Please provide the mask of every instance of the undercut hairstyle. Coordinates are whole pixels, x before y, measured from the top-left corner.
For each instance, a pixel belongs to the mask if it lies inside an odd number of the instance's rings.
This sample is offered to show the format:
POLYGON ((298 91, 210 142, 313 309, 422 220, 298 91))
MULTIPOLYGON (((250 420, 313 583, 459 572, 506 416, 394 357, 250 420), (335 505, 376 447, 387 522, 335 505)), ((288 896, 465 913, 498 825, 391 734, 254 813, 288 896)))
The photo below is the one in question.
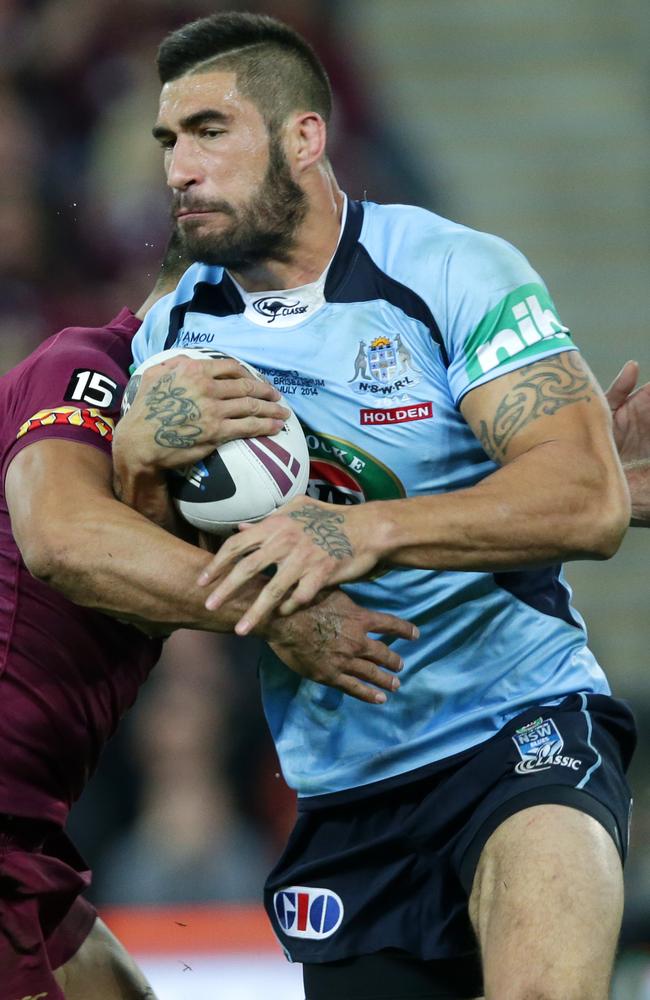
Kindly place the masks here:
POLYGON ((328 123, 331 115, 332 95, 330 84, 324 68, 310 45, 292 28, 272 17, 244 12, 225 12, 205 17, 185 25, 167 36, 158 49, 157 65, 160 79, 163 84, 189 74, 221 70, 235 73, 238 91, 257 106, 271 134, 275 134, 290 113, 297 111, 315 111, 328 123))

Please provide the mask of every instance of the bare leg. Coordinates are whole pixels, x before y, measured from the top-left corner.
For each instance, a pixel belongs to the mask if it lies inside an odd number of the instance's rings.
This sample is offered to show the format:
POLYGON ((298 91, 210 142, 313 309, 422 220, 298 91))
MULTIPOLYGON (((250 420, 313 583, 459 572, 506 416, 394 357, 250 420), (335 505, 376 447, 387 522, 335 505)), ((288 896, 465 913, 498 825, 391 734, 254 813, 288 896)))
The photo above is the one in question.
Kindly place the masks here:
POLYGON ((508 818, 488 839, 479 862, 470 899, 470 915, 480 943, 484 970, 486 1000, 607 1000, 617 940, 622 916, 623 886, 621 861, 611 837, 595 819, 574 809, 556 804, 531 807, 508 818))
POLYGON ((102 921, 98 918, 81 948, 72 958, 55 972, 55 978, 65 994, 66 1000, 156 1000, 154 992, 131 957, 102 921))

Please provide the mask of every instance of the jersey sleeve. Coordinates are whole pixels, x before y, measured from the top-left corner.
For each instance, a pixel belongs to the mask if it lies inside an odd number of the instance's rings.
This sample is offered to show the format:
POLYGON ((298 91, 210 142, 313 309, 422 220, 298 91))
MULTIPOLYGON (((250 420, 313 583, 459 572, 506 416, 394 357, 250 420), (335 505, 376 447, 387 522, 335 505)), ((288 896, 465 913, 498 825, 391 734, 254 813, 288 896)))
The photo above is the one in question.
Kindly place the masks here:
POLYGON ((147 313, 140 328, 133 339, 132 346, 133 362, 131 368, 133 372, 140 364, 149 357, 165 349, 165 345, 170 328, 170 323, 174 308, 178 300, 176 291, 161 298, 147 313))
POLYGON ((449 357, 448 380, 454 400, 457 404, 469 390, 538 359, 575 348, 567 328, 561 321, 545 284, 521 253, 503 239, 483 233, 465 230, 454 243, 448 254, 445 278, 446 315, 442 333, 449 357))
POLYGON ((75 337, 66 338, 65 333, 58 335, 45 351, 34 356, 23 368, 15 383, 7 413, 7 423, 2 436, 4 445, 0 469, 3 481, 10 462, 21 449, 43 439, 61 438, 91 445, 110 455, 112 438, 128 373, 109 355, 96 348, 78 344, 75 337))

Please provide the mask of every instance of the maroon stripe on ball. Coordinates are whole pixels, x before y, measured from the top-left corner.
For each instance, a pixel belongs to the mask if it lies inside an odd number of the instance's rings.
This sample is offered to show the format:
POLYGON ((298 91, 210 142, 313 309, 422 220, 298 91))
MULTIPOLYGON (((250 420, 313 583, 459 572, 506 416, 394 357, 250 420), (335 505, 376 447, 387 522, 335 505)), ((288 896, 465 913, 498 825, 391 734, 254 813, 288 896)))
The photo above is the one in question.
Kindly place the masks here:
POLYGON ((280 459, 288 468, 291 460, 291 455, 284 448, 271 438, 267 437, 259 437, 256 440, 263 444, 279 459, 280 459))
POLYGON ((298 477, 297 476, 300 470, 300 463, 297 458, 294 458, 292 462, 290 470, 294 477, 298 477))
MULTIPOLYGON (((271 457, 251 440, 245 440, 244 443, 256 456, 262 463, 274 479, 284 497, 289 492, 293 485, 290 479, 271 457)), ((266 439, 257 439, 261 441, 266 439)))

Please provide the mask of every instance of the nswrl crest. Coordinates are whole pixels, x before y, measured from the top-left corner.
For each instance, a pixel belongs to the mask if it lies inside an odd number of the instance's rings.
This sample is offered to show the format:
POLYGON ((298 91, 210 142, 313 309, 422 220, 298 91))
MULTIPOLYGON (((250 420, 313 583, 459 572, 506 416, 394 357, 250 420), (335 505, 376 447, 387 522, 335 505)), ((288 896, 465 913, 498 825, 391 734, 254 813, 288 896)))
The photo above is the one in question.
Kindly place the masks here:
POLYGON ((534 771, 545 770, 551 767, 554 759, 562 750, 564 741, 552 719, 544 719, 540 718, 518 729, 512 738, 521 758, 514 770, 521 775, 534 771))
POLYGON ((367 352, 368 361, 371 375, 377 382, 384 383, 390 382, 397 375, 399 368, 397 354, 393 342, 387 337, 378 337, 371 344, 367 352))
POLYGON ((394 390, 403 392, 414 386, 420 381, 422 373, 414 366, 410 350, 398 332, 395 336, 379 335, 369 342, 361 339, 354 362, 354 372, 349 382, 357 382, 359 390, 367 390, 369 386, 381 387, 382 392, 389 393, 394 390))

